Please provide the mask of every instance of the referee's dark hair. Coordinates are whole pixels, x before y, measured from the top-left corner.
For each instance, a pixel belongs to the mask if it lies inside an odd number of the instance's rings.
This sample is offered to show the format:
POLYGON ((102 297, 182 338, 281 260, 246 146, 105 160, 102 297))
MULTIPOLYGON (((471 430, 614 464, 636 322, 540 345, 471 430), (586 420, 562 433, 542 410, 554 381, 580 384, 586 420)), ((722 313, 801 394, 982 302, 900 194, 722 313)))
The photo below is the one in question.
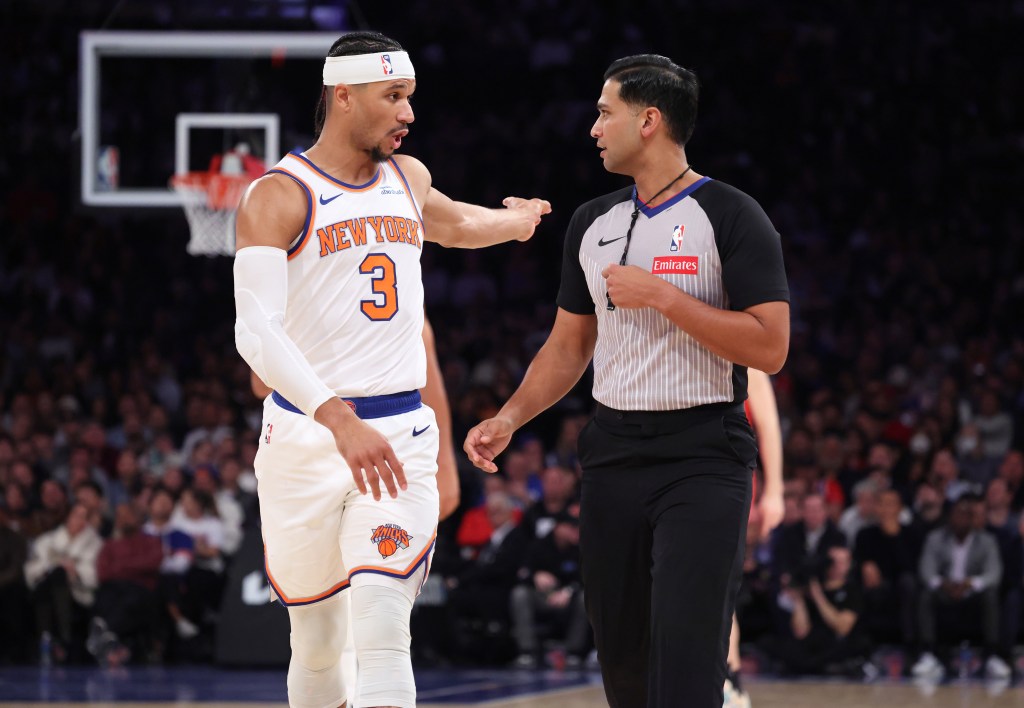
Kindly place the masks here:
POLYGON ((604 80, 613 79, 620 83, 619 97, 629 105, 635 107, 654 107, 660 111, 665 121, 670 137, 681 145, 685 145, 692 135, 696 121, 699 92, 699 82, 694 72, 676 64, 666 57, 653 54, 642 54, 622 58, 613 62, 605 72, 604 80))
MULTIPOLYGON (((328 57, 348 56, 388 51, 404 51, 400 43, 379 32, 371 31, 357 31, 344 34, 333 44, 327 54, 328 57)), ((314 134, 318 139, 326 120, 326 87, 322 87, 320 98, 315 111, 314 120, 314 134)))

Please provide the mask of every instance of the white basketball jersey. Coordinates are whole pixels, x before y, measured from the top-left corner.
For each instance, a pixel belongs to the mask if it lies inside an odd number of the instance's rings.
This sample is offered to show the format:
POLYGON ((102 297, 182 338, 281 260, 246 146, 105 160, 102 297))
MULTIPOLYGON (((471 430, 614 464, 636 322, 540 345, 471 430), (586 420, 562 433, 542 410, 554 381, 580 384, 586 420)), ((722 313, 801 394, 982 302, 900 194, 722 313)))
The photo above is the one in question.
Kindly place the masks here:
POLYGON ((408 183, 393 159, 381 164, 375 176, 363 185, 348 185, 325 173, 298 151, 287 155, 269 172, 287 175, 303 187, 308 199, 307 225, 288 250, 288 301, 284 321, 285 331, 303 353, 319 378, 341 397, 359 397, 389 394, 423 388, 426 382, 426 358, 422 339, 424 298, 420 264, 423 235, 422 216, 408 183))

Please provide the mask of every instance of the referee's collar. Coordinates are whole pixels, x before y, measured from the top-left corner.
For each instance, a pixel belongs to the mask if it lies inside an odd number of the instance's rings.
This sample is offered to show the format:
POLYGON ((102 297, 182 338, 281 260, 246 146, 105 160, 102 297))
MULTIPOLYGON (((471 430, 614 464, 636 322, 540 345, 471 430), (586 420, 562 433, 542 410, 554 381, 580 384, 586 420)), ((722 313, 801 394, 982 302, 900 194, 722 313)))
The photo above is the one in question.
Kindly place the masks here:
POLYGON ((704 176, 665 202, 655 207, 646 207, 638 200, 637 189, 634 185, 631 198, 635 204, 639 204, 641 212, 648 218, 652 218, 684 199, 712 179, 710 177, 704 176))

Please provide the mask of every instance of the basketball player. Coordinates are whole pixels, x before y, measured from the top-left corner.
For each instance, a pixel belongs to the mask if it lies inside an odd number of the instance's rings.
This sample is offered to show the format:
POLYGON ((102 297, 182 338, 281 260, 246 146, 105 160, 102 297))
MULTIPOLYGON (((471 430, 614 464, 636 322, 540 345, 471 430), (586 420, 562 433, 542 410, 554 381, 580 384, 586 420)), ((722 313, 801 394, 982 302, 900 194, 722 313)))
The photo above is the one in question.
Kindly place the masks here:
POLYGON ((548 339, 531 364, 522 383, 496 416, 471 429, 463 446, 473 463, 485 471, 496 472, 494 458, 507 446, 515 430, 560 399, 577 382, 593 358, 596 415, 578 435, 578 452, 582 469, 580 543, 585 596, 608 701, 613 708, 722 708, 731 615, 740 581, 756 445, 744 411, 748 367, 775 373, 789 353, 789 296, 779 236, 756 201, 732 187, 695 173, 684 150, 696 120, 698 85, 695 74, 658 55, 639 55, 614 61, 605 74, 593 135, 606 170, 633 178, 635 185, 587 202, 574 213, 566 237, 556 319, 548 339))
POLYGON ((337 594, 350 587, 351 619, 359 670, 353 701, 361 707, 416 705, 410 654, 409 619, 414 598, 426 577, 440 508, 435 478, 439 442, 435 412, 422 404, 418 390, 425 384, 426 357, 423 345, 423 293, 419 258, 424 238, 447 246, 476 247, 529 238, 550 205, 544 200, 507 198, 501 211, 454 202, 433 188, 427 167, 413 158, 395 155, 415 118, 409 100, 416 86, 412 62, 397 42, 377 33, 361 32, 343 36, 333 45, 324 64, 321 137, 307 152, 290 154, 248 189, 238 210, 235 260, 236 346, 253 371, 275 391, 265 400, 263 429, 256 462, 268 577, 276 595, 290 610, 292 657, 288 674, 289 702, 301 708, 345 706, 351 688, 344 685, 339 663, 349 621, 337 594))
MULTIPOLYGON (((760 498, 756 505, 751 505, 750 520, 757 518, 760 524, 760 538, 764 541, 781 521, 784 514, 782 468, 782 446, 781 429, 776 400, 769 376, 758 369, 748 369, 748 398, 745 405, 746 415, 756 433, 758 446, 760 465, 764 480, 760 498)), ((747 708, 751 705, 748 693, 743 689, 740 678, 741 660, 739 648, 740 638, 738 622, 734 611, 727 660, 727 677, 724 689, 724 708, 747 708)))

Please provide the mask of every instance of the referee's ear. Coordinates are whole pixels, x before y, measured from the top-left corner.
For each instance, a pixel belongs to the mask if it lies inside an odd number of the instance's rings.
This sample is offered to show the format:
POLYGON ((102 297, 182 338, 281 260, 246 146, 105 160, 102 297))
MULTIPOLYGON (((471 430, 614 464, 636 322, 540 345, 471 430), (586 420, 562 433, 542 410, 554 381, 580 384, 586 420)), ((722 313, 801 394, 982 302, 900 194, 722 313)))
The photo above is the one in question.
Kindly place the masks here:
POLYGON ((644 109, 639 115, 643 119, 640 126, 641 136, 645 138, 649 138, 653 136, 663 124, 663 118, 661 112, 658 108, 652 106, 644 109))

